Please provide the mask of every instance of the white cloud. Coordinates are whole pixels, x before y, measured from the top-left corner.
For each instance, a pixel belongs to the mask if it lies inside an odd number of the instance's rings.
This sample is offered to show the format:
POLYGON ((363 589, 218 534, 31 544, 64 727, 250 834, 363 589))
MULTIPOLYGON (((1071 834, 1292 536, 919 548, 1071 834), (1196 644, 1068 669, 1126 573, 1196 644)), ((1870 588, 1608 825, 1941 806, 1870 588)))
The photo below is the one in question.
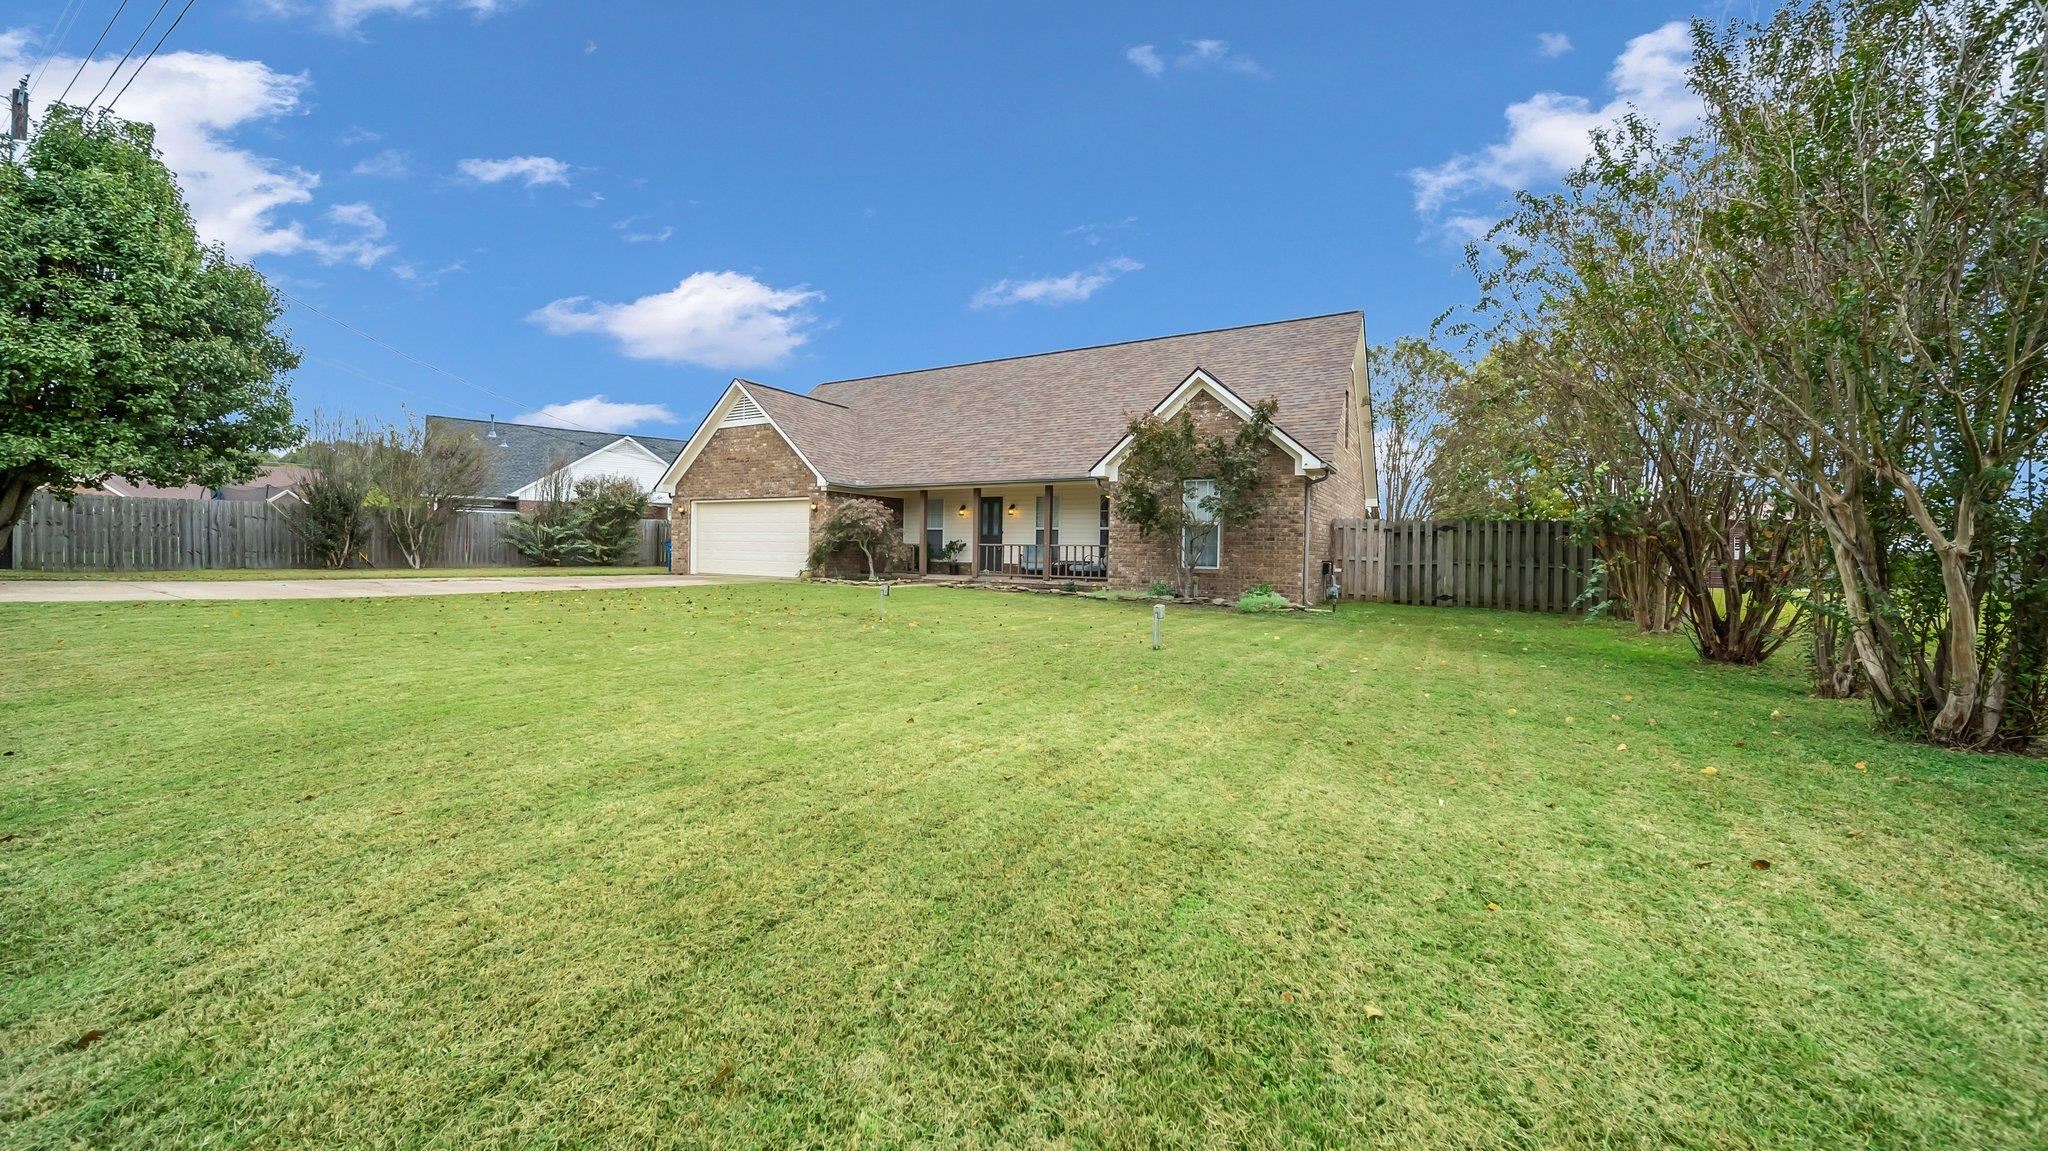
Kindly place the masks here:
POLYGON ((776 289, 736 271, 692 273, 671 290, 624 303, 608 303, 579 296, 555 300, 527 317, 553 334, 595 333, 611 337, 628 357, 687 363, 722 369, 773 367, 808 340, 812 318, 806 306, 824 297, 804 287, 776 289))
POLYGON ((609 401, 602 393, 576 400, 548 404, 535 411, 514 416, 514 422, 560 427, 625 433, 647 424, 675 424, 678 418, 667 406, 659 404, 609 401))
POLYGON ((1691 54, 1687 24, 1675 21, 1629 41, 1607 76, 1613 97, 1597 108, 1584 97, 1544 91, 1506 108, 1507 138, 1478 152, 1458 155, 1438 166, 1410 171, 1417 212, 1430 217, 1467 195, 1484 191, 1510 191, 1563 175, 1589 155, 1591 133, 1633 111, 1666 132, 1681 132, 1698 123, 1699 101, 1686 87, 1686 70, 1691 54))
POLYGON ((629 217, 616 222, 612 227, 621 233, 621 239, 628 243, 664 243, 673 236, 675 229, 672 225, 664 225, 657 228, 649 227, 637 227, 639 217, 629 217))
POLYGON ((1103 241, 1105 233, 1130 226, 1137 221, 1137 216, 1132 215, 1118 221, 1104 223, 1087 223, 1067 229, 1063 234, 1069 236, 1081 236, 1089 246, 1099 246, 1103 241))
POLYGON ((487 18, 513 7, 517 0, 455 0, 454 4, 442 0, 259 0, 260 7, 277 16, 294 18, 317 12, 329 31, 353 34, 367 19, 380 15, 421 17, 452 7, 467 11, 478 19, 487 18))
MULTIPOLYGON (((177 178, 202 240, 221 243, 238 259, 306 253, 328 263, 349 262, 368 267, 390 251, 388 244, 366 243, 363 236, 333 236, 309 232, 304 221, 287 218, 294 207, 311 203, 320 181, 318 174, 241 146, 235 139, 238 130, 302 114, 302 97, 311 84, 308 75, 277 72, 258 60, 237 59, 212 53, 182 51, 157 55, 119 100, 118 116, 155 124, 157 149, 177 178)), ((22 75, 34 65, 28 34, 17 32, 0 33, 0 75, 22 75)), ((109 56, 87 63, 73 91, 95 92, 108 77, 118 58, 109 56)), ((79 57, 58 56, 48 65, 51 75, 68 76, 79 67, 79 57)), ((41 119, 43 101, 32 101, 31 117, 41 119)))
POLYGON ((1539 54, 1547 58, 1557 58, 1573 50, 1573 43, 1567 34, 1559 32, 1540 32, 1537 37, 1539 54))
POLYGON ((1142 269, 1143 264, 1125 257, 1118 257, 1098 265, 1061 276, 1019 280, 1003 279, 978 291, 969 304, 975 308, 1003 307, 1023 303, 1053 305, 1082 302, 1124 274, 1142 269))
POLYGON ((395 149, 384 149, 356 163, 351 169, 354 175, 386 179, 403 179, 410 174, 409 161, 404 153, 395 149))
MULTIPOLYGON (((1233 52, 1227 41, 1213 38, 1199 38, 1183 41, 1184 50, 1172 58, 1171 67, 1182 70, 1218 69, 1247 75, 1266 76, 1264 69, 1250 58, 1233 52)), ((1125 58, 1151 78, 1160 78, 1169 66, 1153 44, 1143 44, 1126 50, 1125 58)))
POLYGON ((500 159, 469 158, 458 161, 457 170, 462 176, 481 183, 494 184, 513 179, 521 180, 528 188, 551 183, 566 185, 568 181, 569 165, 555 158, 544 156, 520 156, 500 159))

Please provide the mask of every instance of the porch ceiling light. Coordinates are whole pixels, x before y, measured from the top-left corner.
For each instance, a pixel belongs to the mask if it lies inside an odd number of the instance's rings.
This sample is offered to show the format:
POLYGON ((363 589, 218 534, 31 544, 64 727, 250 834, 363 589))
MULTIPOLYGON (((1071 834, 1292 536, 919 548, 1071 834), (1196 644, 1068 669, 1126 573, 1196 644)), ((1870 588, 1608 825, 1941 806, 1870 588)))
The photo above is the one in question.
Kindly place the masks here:
POLYGON ((1008 505, 1007 511, 1009 515, 1015 517, 1018 513, 1018 505, 1013 502, 1008 505))

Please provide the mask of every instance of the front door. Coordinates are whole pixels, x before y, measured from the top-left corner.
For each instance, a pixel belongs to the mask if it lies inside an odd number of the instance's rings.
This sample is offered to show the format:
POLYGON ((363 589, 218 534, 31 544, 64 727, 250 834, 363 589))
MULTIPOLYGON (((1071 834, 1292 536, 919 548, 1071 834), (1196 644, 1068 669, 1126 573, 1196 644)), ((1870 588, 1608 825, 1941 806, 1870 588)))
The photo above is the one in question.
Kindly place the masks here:
POLYGON ((978 516, 979 569, 983 571, 1000 571, 1003 566, 1003 503, 1001 498, 984 496, 980 501, 978 516))

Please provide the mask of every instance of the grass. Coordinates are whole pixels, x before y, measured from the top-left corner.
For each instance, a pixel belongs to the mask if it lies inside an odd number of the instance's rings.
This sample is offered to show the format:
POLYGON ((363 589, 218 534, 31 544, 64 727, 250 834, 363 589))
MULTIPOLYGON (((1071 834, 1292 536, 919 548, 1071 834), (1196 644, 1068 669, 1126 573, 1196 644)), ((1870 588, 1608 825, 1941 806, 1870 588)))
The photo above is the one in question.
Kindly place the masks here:
POLYGON ((1680 644, 1546 618, 1387 606, 1275 618, 1170 608, 1165 651, 1149 650, 1146 606, 902 586, 878 625, 870 589, 762 584, 665 590, 377 600, 0 607, 0 941, 0 1127, 7 1147, 1497 1147, 1970 1148, 2048 1146, 2048 780, 2039 761, 1949 754, 1876 736, 1863 705, 1808 699, 1791 660, 1763 671, 1699 667, 1680 644))
POLYGON ((472 578, 667 574, 667 569, 659 566, 577 567, 531 567, 428 568, 424 569, 336 569, 314 568, 167 570, 123 572, 101 571, 33 571, 0 569, 0 581, 234 581, 327 579, 472 578))

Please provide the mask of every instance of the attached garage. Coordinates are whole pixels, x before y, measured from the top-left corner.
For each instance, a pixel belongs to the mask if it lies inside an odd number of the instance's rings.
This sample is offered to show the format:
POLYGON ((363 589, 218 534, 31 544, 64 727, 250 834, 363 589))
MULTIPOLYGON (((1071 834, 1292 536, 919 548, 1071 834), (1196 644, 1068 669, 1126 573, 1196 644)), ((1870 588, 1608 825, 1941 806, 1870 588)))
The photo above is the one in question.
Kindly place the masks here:
POLYGON ((696 500, 690 504, 692 571, 697 574, 748 575, 786 578, 795 576, 807 565, 809 546, 810 503, 808 499, 760 499, 752 500, 696 500))

